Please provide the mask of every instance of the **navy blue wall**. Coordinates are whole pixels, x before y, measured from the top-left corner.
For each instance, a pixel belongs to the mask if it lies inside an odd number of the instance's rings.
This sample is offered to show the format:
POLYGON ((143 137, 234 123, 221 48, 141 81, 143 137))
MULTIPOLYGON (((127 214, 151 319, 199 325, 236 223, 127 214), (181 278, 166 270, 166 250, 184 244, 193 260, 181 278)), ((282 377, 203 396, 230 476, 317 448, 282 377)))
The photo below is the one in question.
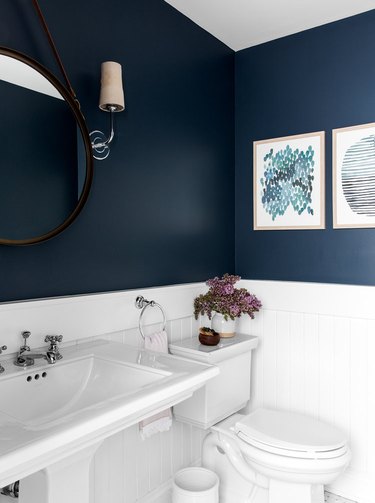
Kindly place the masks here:
POLYGON ((246 278, 261 279, 328 282, 375 285, 375 229, 332 230, 332 185, 331 181, 332 129, 375 121, 375 10, 371 12, 281 39, 236 53, 235 87, 236 137, 236 272, 246 278), (252 141, 316 131, 326 130, 326 230, 262 231, 253 231, 252 141))
MULTIPOLYGON (((234 82, 234 53, 161 0, 97 0, 72 2, 39 0, 91 130, 106 128, 108 117, 97 109, 101 61, 114 60, 122 63, 126 91, 127 111, 116 116, 118 133, 110 157, 102 163, 96 163, 92 192, 82 213, 70 228, 51 241, 30 247, 0 247, 0 301, 111 290, 196 281, 234 269, 234 82)), ((0 44, 26 53, 57 73, 53 58, 29 1, 21 0, 1 0, 0 44)))

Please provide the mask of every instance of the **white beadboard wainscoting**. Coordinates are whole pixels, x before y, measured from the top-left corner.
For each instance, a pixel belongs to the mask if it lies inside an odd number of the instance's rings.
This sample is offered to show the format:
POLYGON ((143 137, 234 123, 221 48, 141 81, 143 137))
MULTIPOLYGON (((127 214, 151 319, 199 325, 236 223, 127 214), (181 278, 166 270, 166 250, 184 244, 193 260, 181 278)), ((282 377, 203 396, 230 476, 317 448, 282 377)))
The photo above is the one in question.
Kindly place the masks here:
POLYGON ((240 284, 257 295, 263 303, 263 308, 254 321, 246 317, 240 317, 240 331, 258 336, 260 340, 253 357, 252 391, 251 408, 262 406, 305 413, 336 425, 346 432, 350 442, 353 456, 350 469, 329 488, 331 492, 362 503, 373 503, 375 499, 375 297, 375 287, 248 280, 240 284))
MULTIPOLYGON (((194 298, 205 290, 205 285, 201 283, 109 293, 0 304, 0 345, 7 344, 8 350, 2 359, 8 359, 10 354, 16 352, 22 343, 21 331, 30 330, 32 335, 28 341, 32 349, 45 346, 44 337, 48 334, 64 334, 63 346, 98 338, 112 340, 141 347, 142 341, 138 328, 140 311, 134 305, 137 295, 142 295, 149 300, 154 300, 164 307, 167 317, 167 330, 170 343, 197 334, 198 323, 192 316, 194 298)), ((169 503, 172 474, 180 469, 200 462, 201 446, 204 433, 197 429, 174 421, 171 431, 158 434, 144 441, 140 439, 137 424, 107 439, 98 450, 92 463, 90 496, 92 503, 169 503)), ((145 314, 146 334, 160 329, 161 314, 158 309, 148 308, 145 314)), ((5 503, 10 499, 0 495, 0 502, 5 503)))
MULTIPOLYGON (((374 503, 375 457, 375 393, 372 388, 375 382, 375 287, 243 280, 241 284, 257 295, 263 303, 263 308, 253 321, 243 316, 239 321, 239 331, 259 336, 260 343, 253 355, 252 396, 250 408, 263 406, 306 413, 341 427, 349 437, 353 454, 351 468, 328 490, 360 503, 374 503)), ((194 297, 207 290, 203 283, 195 284, 11 303, 0 305, 0 344, 7 344, 9 349, 2 359, 17 351, 22 341, 20 333, 24 330, 31 330, 32 334, 29 340, 32 348, 43 347, 45 334, 64 334, 64 344, 74 344, 88 338, 106 338, 140 347, 142 342, 138 330, 139 311, 134 306, 135 297, 140 294, 159 303, 165 308, 168 321, 167 329, 170 342, 195 335, 199 324, 207 324, 207 318, 196 322, 192 315, 192 305, 194 297)), ((141 442, 136 425, 106 440, 98 451, 91 465, 91 503, 170 503, 171 475, 181 468, 199 463, 202 439, 205 433, 190 426, 175 422, 171 430, 141 442)), ((147 316, 147 330, 159 330, 160 311, 149 308, 147 316)), ((0 503, 7 502, 0 495, 0 503)))

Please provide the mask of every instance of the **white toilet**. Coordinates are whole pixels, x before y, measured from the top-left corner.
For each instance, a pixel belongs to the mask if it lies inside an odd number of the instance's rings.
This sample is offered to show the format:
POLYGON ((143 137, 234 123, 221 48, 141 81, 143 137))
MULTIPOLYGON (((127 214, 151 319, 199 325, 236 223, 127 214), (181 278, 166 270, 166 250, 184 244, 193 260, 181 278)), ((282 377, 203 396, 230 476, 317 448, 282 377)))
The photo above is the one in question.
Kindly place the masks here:
POLYGON ((218 365, 221 371, 220 375, 212 380, 189 399, 174 407, 174 416, 180 421, 210 430, 203 443, 202 465, 216 472, 220 479, 220 503, 324 503, 324 485, 330 483, 342 473, 350 461, 350 451, 344 434, 334 427, 305 415, 267 409, 258 409, 247 415, 236 413, 246 405, 250 397, 251 352, 257 346, 257 338, 240 334, 232 339, 222 340, 219 346, 201 346, 196 338, 170 345, 171 354, 218 365))

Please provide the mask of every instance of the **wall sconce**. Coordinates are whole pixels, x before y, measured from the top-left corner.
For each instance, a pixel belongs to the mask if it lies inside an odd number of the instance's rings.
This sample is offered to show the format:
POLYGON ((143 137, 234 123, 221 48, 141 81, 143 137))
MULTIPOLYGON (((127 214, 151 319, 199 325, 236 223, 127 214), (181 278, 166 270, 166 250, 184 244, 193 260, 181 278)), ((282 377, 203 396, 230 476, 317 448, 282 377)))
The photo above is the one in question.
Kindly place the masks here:
POLYGON ((101 88, 99 104, 100 109, 110 114, 110 132, 108 137, 103 132, 96 130, 90 133, 91 142, 93 151, 93 157, 98 160, 103 160, 107 158, 110 152, 110 144, 114 137, 114 113, 123 111, 125 107, 124 96, 122 81, 122 69, 119 63, 109 61, 101 64, 101 88))

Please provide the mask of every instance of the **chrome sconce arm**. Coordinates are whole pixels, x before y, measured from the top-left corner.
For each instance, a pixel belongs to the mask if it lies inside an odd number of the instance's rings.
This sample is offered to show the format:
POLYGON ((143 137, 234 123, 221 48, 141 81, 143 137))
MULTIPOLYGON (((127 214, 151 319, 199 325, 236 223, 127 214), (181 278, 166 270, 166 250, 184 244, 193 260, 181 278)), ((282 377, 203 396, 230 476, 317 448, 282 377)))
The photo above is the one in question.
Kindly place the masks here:
POLYGON ((95 130, 90 133, 91 143, 93 151, 93 157, 98 160, 103 160, 107 158, 110 152, 110 148, 109 146, 113 139, 115 135, 114 130, 114 114, 116 111, 116 106, 109 106, 110 122, 110 133, 108 137, 101 131, 95 130))
POLYGON ((110 114, 110 132, 108 137, 103 132, 96 130, 90 133, 91 143, 93 151, 93 157, 98 160, 103 160, 107 158, 110 152, 110 144, 114 138, 115 134, 114 129, 114 113, 121 112, 125 109, 125 104, 122 80, 122 70, 120 64, 111 61, 102 63, 101 72, 101 88, 99 106, 100 109, 110 114))

